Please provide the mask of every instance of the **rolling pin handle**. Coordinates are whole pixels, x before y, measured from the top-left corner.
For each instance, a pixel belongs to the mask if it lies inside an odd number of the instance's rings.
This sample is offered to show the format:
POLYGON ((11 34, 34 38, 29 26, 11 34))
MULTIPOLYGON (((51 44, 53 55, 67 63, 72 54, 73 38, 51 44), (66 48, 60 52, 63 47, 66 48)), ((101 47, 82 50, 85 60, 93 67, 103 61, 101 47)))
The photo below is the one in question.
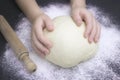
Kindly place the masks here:
POLYGON ((5 18, 1 15, 0 16, 0 32, 1 32, 8 43, 13 50, 17 57, 22 61, 23 61, 23 62, 28 70, 31 72, 34 72, 36 70, 36 66, 33 61, 29 58, 29 53, 25 46, 23 44, 17 36, 17 35, 8 23, 5 18))
POLYGON ((19 58, 20 60, 24 62, 26 68, 31 72, 37 71, 36 70, 36 66, 33 62, 29 57, 28 52, 26 52, 22 54, 19 58))

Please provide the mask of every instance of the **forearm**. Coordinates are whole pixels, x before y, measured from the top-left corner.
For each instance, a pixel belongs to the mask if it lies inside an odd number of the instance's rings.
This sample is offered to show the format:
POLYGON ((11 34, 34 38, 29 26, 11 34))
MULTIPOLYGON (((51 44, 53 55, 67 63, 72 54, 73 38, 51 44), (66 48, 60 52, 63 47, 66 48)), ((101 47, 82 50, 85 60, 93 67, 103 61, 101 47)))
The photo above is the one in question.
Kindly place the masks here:
POLYGON ((29 19, 31 22, 35 20, 42 12, 39 7, 37 3, 36 4, 36 0, 16 0, 16 2, 20 8, 29 19))
POLYGON ((82 7, 80 8, 85 7, 86 7, 86 0, 71 0, 71 6, 72 8, 77 7, 82 7))

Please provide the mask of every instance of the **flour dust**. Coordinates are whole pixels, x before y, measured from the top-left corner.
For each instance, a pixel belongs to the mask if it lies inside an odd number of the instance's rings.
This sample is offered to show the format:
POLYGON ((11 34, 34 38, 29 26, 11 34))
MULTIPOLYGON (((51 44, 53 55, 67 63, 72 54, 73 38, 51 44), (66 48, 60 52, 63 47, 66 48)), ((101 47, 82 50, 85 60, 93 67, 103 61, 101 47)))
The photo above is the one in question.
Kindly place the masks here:
MULTIPOLYGON (((37 71, 31 74, 27 73, 22 64, 18 60, 15 56, 11 48, 10 49, 8 45, 6 45, 5 59, 8 66, 9 65, 8 71, 9 70, 10 70, 14 72, 16 76, 21 77, 23 77, 23 80, 120 80, 120 73, 116 70, 119 70, 119 67, 115 67, 117 66, 120 65, 120 45, 119 47, 120 41, 120 32, 116 29, 117 25, 113 24, 110 17, 105 14, 98 8, 91 6, 89 6, 89 10, 93 13, 96 18, 100 23, 102 29, 101 32, 101 37, 99 43, 99 49, 95 57, 91 59, 90 60, 80 64, 75 67, 67 69, 64 69, 59 67, 55 65, 50 63, 36 55, 31 46, 31 25, 27 19, 25 17, 21 19, 19 23, 17 25, 17 30, 16 32, 17 34, 24 44, 28 49, 29 50, 31 59, 37 64, 37 71), (115 64, 116 66, 114 66, 115 64)), ((55 5, 50 5, 46 7, 43 7, 42 10, 49 16, 53 19, 54 18, 57 16, 68 15, 70 15, 70 6, 68 5, 57 4, 55 5)))

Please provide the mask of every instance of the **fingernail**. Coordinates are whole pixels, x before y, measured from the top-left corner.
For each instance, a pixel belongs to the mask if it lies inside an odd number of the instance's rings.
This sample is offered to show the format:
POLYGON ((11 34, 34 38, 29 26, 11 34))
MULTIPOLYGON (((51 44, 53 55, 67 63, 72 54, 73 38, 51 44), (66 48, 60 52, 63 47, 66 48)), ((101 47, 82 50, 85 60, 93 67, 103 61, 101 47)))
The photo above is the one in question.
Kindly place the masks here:
POLYGON ((46 55, 42 53, 39 55, 43 58, 45 58, 46 55))
POLYGON ((53 45, 52 42, 50 42, 49 47, 50 48, 52 48, 53 45))
POLYGON ((89 39, 89 43, 92 43, 92 39, 89 39))
POLYGON ((87 38, 87 35, 85 33, 85 38, 87 38))
POLYGON ((46 54, 44 55, 48 55, 49 53, 49 51, 47 49, 44 53, 46 54))
POLYGON ((81 21, 77 21, 78 26, 80 26, 81 25, 81 21))
POLYGON ((48 46, 46 46, 49 50, 52 46, 51 40, 47 45, 48 46))
POLYGON ((52 45, 50 45, 49 44, 48 49, 52 48, 52 45))
POLYGON ((87 38, 87 33, 85 33, 84 37, 87 38))
POLYGON ((49 31, 53 31, 54 30, 53 25, 49 25, 49 31))
POLYGON ((87 41, 90 43, 91 45, 91 41, 87 41))
POLYGON ((89 41, 90 45, 92 42, 93 41, 89 41))
POLYGON ((95 39, 96 44, 98 41, 98 39, 95 39))
POLYGON ((50 28, 52 32, 54 30, 53 25, 49 27, 52 27, 50 28))

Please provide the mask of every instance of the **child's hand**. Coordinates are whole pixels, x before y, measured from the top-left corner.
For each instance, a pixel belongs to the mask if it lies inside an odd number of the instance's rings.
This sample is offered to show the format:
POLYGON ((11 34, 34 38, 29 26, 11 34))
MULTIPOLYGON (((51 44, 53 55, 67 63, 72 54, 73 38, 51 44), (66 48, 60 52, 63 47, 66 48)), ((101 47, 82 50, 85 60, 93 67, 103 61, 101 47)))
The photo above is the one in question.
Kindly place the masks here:
POLYGON ((85 21, 86 25, 86 28, 84 36, 87 38, 88 38, 88 40, 90 43, 94 41, 94 42, 98 42, 100 36, 101 28, 99 25, 99 24, 94 17, 86 8, 75 7, 73 8, 72 9, 71 15, 76 24, 79 26, 81 25, 82 21, 85 21))
POLYGON ((32 42, 34 50, 38 53, 43 57, 47 54, 49 54, 49 50, 52 46, 52 43, 45 37, 43 33, 43 29, 45 28, 49 31, 52 31, 53 29, 53 25, 51 20, 46 14, 42 13, 43 14, 39 14, 41 15, 39 16, 33 21, 32 30, 32 42))

